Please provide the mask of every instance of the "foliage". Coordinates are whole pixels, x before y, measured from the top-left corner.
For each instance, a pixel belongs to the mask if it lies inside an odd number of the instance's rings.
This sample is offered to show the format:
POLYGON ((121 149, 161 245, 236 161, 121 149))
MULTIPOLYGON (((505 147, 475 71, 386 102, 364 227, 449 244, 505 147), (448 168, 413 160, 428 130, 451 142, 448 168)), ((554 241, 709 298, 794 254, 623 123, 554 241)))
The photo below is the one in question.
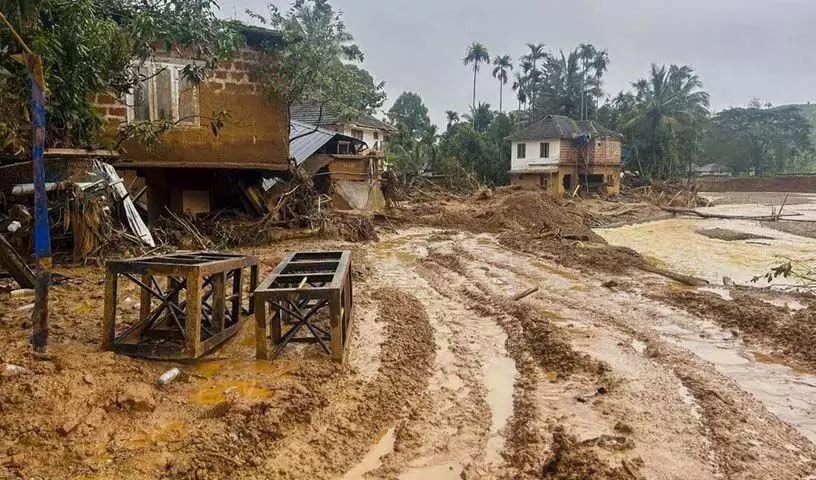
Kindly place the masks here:
POLYGON ((703 90, 702 82, 690 67, 673 65, 668 67, 652 64, 649 79, 642 79, 634 83, 632 92, 622 92, 600 109, 599 116, 608 126, 624 133, 625 145, 632 153, 628 168, 640 172, 647 180, 680 176, 685 173, 700 151, 701 138, 708 121, 709 94, 703 90))
POLYGON ((396 131, 389 136, 389 162, 401 172, 411 174, 419 174, 436 161, 436 128, 431 122, 427 108, 418 94, 411 92, 405 92, 397 98, 387 115, 391 123, 396 127, 396 131))
POLYGON ((466 55, 463 59, 463 64, 466 66, 472 64, 473 66, 473 95, 472 106, 476 106, 476 87, 477 75, 480 69, 480 63, 490 63, 490 56, 486 47, 482 43, 474 42, 467 48, 466 55))
POLYGON ((748 172, 763 175, 771 173, 784 173, 795 169, 798 163, 808 159, 814 152, 810 138, 811 126, 798 108, 794 106, 778 108, 765 108, 755 105, 748 108, 733 108, 718 113, 713 119, 713 124, 705 138, 705 153, 706 157, 729 166, 735 173, 748 172))
POLYGON ((509 82, 509 73, 513 70, 512 58, 508 55, 504 55, 502 56, 497 56, 494 60, 493 64, 495 66, 492 73, 493 77, 498 80, 500 89, 499 104, 499 111, 503 111, 503 96, 504 86, 509 82))
MULTIPOLYGON (((222 60, 237 51, 240 37, 233 27, 217 19, 213 11, 217 6, 214 0, 77 0, 68 2, 60 0, 0 0, 0 8, 30 48, 42 57, 45 68, 47 104, 46 143, 48 147, 80 147, 96 145, 103 121, 93 104, 94 96, 105 92, 117 96, 130 90, 142 80, 132 65, 149 60, 160 50, 173 48, 193 52, 193 57, 203 60, 186 66, 183 74, 196 85, 222 60)), ((9 56, 21 50, 6 27, 0 29, 0 69, 10 73, 0 79, 0 130, 3 151, 19 153, 28 148, 29 125, 30 81, 25 68, 9 56)))
POLYGON ((505 113, 490 111, 490 106, 486 104, 481 104, 476 109, 472 109, 471 114, 465 116, 467 122, 456 125, 442 136, 440 143, 440 157, 450 164, 459 165, 466 170, 475 172, 481 181, 489 184, 498 185, 506 184, 509 180, 510 160, 510 144, 507 138, 514 132, 515 124, 505 113))
POLYGON ((298 103, 316 104, 331 107, 342 115, 357 111, 370 112, 381 106, 385 99, 384 82, 376 83, 368 72, 349 62, 361 62, 364 58, 362 51, 353 41, 353 37, 347 30, 340 13, 335 11, 327 0, 296 0, 284 15, 273 5, 269 4, 269 18, 248 11, 258 21, 280 32, 283 36, 284 46, 282 50, 269 46, 262 74, 262 81, 273 98, 284 102, 289 106, 298 103))

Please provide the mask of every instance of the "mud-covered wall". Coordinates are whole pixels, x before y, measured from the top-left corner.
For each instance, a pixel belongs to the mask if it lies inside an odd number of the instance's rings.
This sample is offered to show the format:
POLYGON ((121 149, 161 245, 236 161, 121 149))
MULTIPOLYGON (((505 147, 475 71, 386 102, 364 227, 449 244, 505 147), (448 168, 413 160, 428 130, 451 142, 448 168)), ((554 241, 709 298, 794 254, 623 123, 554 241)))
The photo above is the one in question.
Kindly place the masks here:
MULTIPOLYGON (((286 167, 288 155, 288 118, 285 105, 268 99, 255 74, 258 58, 255 52, 247 50, 242 52, 236 60, 222 64, 212 77, 200 85, 197 97, 200 119, 198 126, 179 126, 163 135, 159 144, 148 147, 133 141, 126 141, 121 159, 123 163, 165 162, 195 164, 251 164, 256 168, 263 164, 286 167), (209 118, 222 111, 229 111, 229 116, 216 136, 211 129, 209 118)), ((97 97, 97 107, 113 127, 127 123, 127 108, 123 102, 105 94, 97 97)))
POLYGON ((816 193, 816 176, 791 176, 789 177, 718 177, 700 178, 696 180, 697 190, 703 192, 728 192, 735 191, 758 192, 779 192, 802 193, 816 193))

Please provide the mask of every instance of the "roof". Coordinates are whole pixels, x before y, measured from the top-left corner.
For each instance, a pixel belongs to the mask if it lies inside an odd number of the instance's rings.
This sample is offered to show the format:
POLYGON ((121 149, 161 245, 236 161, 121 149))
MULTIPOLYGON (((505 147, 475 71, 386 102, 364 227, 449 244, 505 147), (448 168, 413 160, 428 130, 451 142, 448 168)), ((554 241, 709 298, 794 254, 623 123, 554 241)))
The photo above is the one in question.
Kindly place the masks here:
POLYGON ((279 31, 257 26, 249 25, 237 20, 227 20, 226 22, 232 26, 245 37, 247 45, 252 46, 259 46, 265 43, 275 46, 281 46, 283 43, 283 34, 279 31))
POLYGON ((574 139, 580 136, 587 134, 594 138, 603 137, 616 137, 621 138, 620 134, 609 129, 592 120, 581 120, 577 121, 564 116, 554 115, 549 115, 543 119, 519 130, 508 138, 512 141, 519 141, 536 140, 554 138, 559 138, 574 139))
POLYGON ((712 172, 727 172, 731 170, 728 166, 722 165, 715 163, 710 163, 700 166, 693 164, 691 168, 693 172, 703 173, 712 172))
POLYGON ((347 136, 340 133, 321 128, 302 122, 291 120, 290 122, 291 126, 289 135, 290 141, 289 145, 290 157, 295 159, 297 165, 299 166, 307 159, 329 142, 337 138, 354 143, 364 144, 365 142, 353 137, 347 136))
POLYGON ((390 132, 396 130, 392 126, 366 113, 353 111, 350 115, 341 115, 338 109, 324 105, 321 111, 321 106, 317 104, 300 104, 291 106, 290 113, 290 120, 304 122, 313 125, 318 125, 322 126, 348 124, 352 123, 359 126, 390 132))

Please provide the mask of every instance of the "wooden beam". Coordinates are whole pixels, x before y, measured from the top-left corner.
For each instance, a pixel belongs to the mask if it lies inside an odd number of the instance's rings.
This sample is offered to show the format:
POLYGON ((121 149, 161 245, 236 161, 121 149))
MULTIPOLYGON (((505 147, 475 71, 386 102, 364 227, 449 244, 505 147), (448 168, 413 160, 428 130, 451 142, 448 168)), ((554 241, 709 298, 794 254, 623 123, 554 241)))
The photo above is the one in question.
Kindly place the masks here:
POLYGON ((23 259, 1 234, 0 236, 0 263, 8 272, 15 281, 23 288, 31 289, 35 288, 35 276, 33 272, 27 265, 23 259))

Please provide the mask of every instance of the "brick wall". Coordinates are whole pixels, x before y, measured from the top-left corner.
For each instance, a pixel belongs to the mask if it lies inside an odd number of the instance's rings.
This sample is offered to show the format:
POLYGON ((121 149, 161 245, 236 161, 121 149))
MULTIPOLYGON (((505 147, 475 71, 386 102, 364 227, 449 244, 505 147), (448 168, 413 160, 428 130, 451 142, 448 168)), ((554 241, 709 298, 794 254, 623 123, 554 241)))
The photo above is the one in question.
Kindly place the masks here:
MULTIPOLYGON (((284 103, 267 100, 263 87, 258 81, 257 74, 260 53, 244 48, 233 61, 223 63, 198 89, 198 104, 200 121, 198 126, 180 126, 166 133, 157 145, 147 146, 132 142, 125 142, 122 160, 126 162, 161 162, 205 164, 233 163, 264 164, 286 167, 288 155, 288 116, 284 103), (225 110, 231 114, 216 138, 211 131, 208 117, 225 110)), ((114 130, 127 121, 127 108, 123 102, 108 95, 100 95, 95 99, 99 110, 114 130)))
POLYGON ((589 149, 589 157, 592 164, 620 164, 621 160, 621 143, 619 140, 611 139, 601 139, 597 140, 594 140, 589 149))
POLYGON ((585 159, 581 156, 580 147, 578 147, 568 140, 561 140, 561 157, 559 163, 573 165, 577 163, 583 164, 586 159, 592 164, 620 164, 621 160, 621 141, 613 139, 601 139, 599 140, 594 140, 587 150, 587 158, 585 159))

